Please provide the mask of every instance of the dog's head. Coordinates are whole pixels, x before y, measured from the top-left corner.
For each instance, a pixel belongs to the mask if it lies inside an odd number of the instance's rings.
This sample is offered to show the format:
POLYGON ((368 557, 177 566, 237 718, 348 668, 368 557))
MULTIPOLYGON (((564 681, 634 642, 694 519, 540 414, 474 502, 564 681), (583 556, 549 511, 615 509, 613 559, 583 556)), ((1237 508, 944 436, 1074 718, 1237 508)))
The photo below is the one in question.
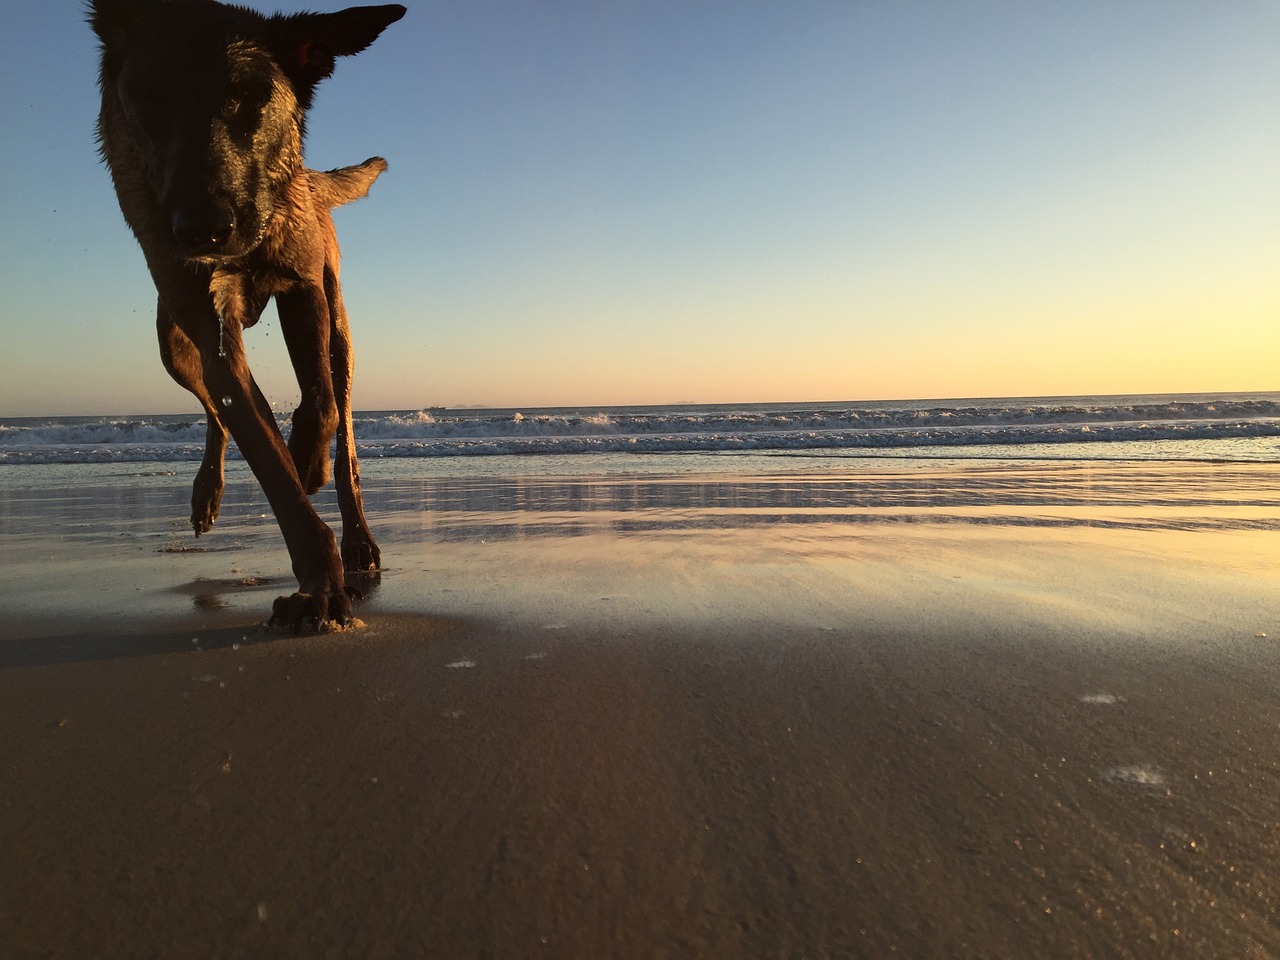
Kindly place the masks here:
POLYGON ((318 83, 332 72, 336 58, 361 52, 406 11, 402 5, 356 7, 329 14, 266 15, 209 0, 90 0, 89 20, 102 43, 101 81, 103 96, 102 134, 107 161, 115 166, 111 138, 125 137, 137 161, 142 164, 157 207, 181 253, 194 260, 222 260, 243 255, 258 246, 284 199, 283 192, 301 167, 305 113, 318 83))

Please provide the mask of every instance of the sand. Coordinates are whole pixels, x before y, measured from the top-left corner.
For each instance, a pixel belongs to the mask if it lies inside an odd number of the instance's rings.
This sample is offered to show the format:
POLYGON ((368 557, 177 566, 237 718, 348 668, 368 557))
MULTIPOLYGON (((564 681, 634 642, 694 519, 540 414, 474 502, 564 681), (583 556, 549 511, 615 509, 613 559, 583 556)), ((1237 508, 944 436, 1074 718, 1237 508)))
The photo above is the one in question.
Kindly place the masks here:
POLYGON ((159 477, 136 497, 124 471, 46 494, 13 472, 0 478, 0 636, 0 953, 7 957, 438 957, 442 958, 1265 957, 1280 955, 1280 802, 1280 511, 1262 468, 1162 465, 775 471, 717 469, 706 475, 568 478, 418 477, 367 467, 367 496, 389 565, 359 610, 365 629, 319 637, 270 634, 260 627, 288 566, 247 480, 234 481, 221 529, 194 544, 179 536, 185 479, 159 477))

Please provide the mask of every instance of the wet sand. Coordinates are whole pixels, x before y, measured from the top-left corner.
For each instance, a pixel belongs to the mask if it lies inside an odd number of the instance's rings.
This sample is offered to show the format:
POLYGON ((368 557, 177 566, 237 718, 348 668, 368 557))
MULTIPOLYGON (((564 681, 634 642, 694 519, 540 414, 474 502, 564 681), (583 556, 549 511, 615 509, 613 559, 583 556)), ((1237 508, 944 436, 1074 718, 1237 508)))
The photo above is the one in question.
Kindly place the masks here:
POLYGON ((365 629, 318 637, 270 635, 257 626, 286 582, 287 562, 247 480, 233 483, 221 529, 195 543, 179 536, 186 479, 157 477, 139 497, 121 475, 47 492, 0 477, 0 545, 8 558, 0 591, 0 877, 0 942, 13 957, 1241 957, 1280 956, 1280 726, 1280 510, 1263 470, 1198 466, 933 468, 922 471, 570 479, 409 477, 372 466, 367 494, 389 566, 360 610, 365 629))

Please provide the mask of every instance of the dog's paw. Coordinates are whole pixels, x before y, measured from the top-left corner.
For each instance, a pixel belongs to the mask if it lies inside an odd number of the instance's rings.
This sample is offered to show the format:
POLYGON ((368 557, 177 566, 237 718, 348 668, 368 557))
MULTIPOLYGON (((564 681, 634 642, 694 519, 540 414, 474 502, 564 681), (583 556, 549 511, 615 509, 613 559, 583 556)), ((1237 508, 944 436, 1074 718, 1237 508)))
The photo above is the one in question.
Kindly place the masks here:
POLYGON ((218 508, 214 504, 213 509, 202 511, 197 509, 193 511, 191 518, 191 524, 196 537, 208 532, 212 528, 219 514, 218 508))
POLYGON ((191 523, 194 533, 198 537, 210 530, 219 516, 223 487, 221 482, 205 484, 198 478, 193 488, 191 523))
POLYGON ((344 589, 337 593, 312 594, 299 592, 286 597, 277 597, 273 604, 272 614, 267 623, 268 628, 281 627, 297 633, 304 629, 318 633, 336 628, 341 629, 352 626, 354 622, 351 612, 351 591, 344 589))
POLYGON ((329 482, 331 475, 330 444, 333 434, 332 429, 325 430, 322 418, 310 406, 302 405, 294 413, 288 447, 301 483, 307 495, 314 495, 329 482))
POLYGON ((350 572, 361 572, 381 569, 380 550, 366 529, 355 535, 344 533, 341 546, 341 554, 344 570, 350 572))

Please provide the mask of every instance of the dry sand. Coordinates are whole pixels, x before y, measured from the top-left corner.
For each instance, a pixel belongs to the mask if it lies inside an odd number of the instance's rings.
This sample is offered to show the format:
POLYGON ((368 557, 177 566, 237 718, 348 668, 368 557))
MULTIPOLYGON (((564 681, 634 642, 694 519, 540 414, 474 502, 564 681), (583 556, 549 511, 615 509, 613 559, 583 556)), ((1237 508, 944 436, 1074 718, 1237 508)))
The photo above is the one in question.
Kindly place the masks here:
POLYGON ((1280 581, 1275 503, 1257 494, 1264 476, 1154 467, 1108 474, 1119 499, 1103 502, 1096 472, 1010 507, 1053 472, 1028 466, 1003 473, 941 472, 898 485, 890 503, 851 498, 883 477, 684 478, 667 497, 640 483, 596 478, 592 497, 460 498, 374 475, 368 492, 390 566, 361 610, 366 629, 318 637, 271 635, 258 628, 287 566, 268 526, 234 519, 253 494, 239 488, 208 553, 168 553, 143 531, 184 494, 142 509, 131 500, 82 533, 74 516, 8 486, 0 535, 6 561, 0 649, 0 955, 7 957, 437 957, 442 958, 1279 957, 1280 581), (937 491, 966 485, 995 494, 953 501, 937 491))

